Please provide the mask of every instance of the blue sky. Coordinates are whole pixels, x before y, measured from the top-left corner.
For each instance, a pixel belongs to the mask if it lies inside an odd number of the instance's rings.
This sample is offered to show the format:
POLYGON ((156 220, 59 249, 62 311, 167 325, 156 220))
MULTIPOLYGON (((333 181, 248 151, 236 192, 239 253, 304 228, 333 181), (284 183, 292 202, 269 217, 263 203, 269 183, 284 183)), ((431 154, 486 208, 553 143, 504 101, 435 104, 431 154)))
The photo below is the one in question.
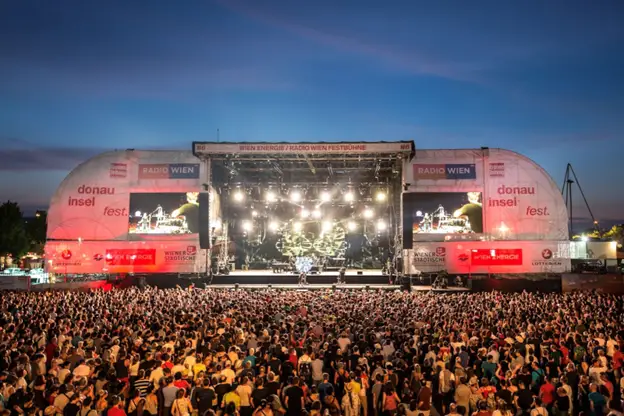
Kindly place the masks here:
POLYGON ((599 220, 623 219, 624 194, 620 164, 624 150, 624 24, 624 3, 617 1, 440 1, 289 1, 267 0, 108 1, 104 2, 6 0, 0 3, 0 198, 17 200, 28 210, 44 206, 66 173, 90 155, 112 148, 156 148, 189 149, 193 140, 215 140, 217 127, 223 140, 241 141, 354 140, 414 140, 418 148, 501 147, 522 152, 544 166, 558 182, 562 182, 566 164, 572 162, 599 220))

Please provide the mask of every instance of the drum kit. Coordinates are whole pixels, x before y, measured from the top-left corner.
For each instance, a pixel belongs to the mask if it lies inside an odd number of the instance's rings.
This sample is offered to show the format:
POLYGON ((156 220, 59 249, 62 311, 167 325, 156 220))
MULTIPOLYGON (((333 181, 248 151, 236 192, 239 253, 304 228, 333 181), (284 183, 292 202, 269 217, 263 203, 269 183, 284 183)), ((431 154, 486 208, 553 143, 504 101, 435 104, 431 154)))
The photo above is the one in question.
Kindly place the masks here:
POLYGON ((165 212, 160 205, 152 213, 144 213, 142 217, 137 224, 136 228, 136 232, 140 234, 186 234, 190 233, 186 219, 182 217, 173 217, 165 212))
POLYGON ((470 225, 468 220, 464 218, 458 218, 454 217, 445 210, 443 206, 440 205, 432 214, 425 213, 419 225, 419 229, 421 233, 442 234, 451 234, 470 233, 471 231, 470 225))

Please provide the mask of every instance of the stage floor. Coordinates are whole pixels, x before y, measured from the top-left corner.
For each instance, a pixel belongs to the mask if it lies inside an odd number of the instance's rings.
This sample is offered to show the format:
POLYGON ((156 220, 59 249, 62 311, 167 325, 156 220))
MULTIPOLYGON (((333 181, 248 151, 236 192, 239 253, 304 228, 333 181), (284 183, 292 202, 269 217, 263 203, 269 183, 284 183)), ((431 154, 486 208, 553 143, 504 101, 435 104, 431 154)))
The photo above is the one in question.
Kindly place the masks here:
MULTIPOLYGON (((325 290, 334 288, 337 290, 361 290, 365 289, 374 290, 401 290, 401 285, 375 284, 345 284, 341 285, 331 284, 310 284, 301 286, 297 284, 271 284, 271 289, 290 290, 325 290)), ((242 284, 236 285, 232 284, 214 284, 205 286, 208 289, 221 289, 225 290, 234 289, 238 286, 239 289, 250 290, 260 290, 269 288, 266 284, 242 284)), ((459 287, 449 287, 445 289, 434 289, 430 286, 412 286, 412 291, 417 292, 425 292, 429 291, 438 292, 468 292, 469 288, 459 287)))
MULTIPOLYGON (((241 276, 291 276, 297 274, 292 272, 287 272, 275 273, 271 270, 237 270, 231 271, 228 276, 232 277, 241 276)), ((354 276, 378 276, 383 275, 381 269, 347 269, 345 273, 345 277, 354 276)), ((327 271, 329 272, 315 273, 309 273, 307 277, 324 276, 337 276, 339 271, 327 271)))

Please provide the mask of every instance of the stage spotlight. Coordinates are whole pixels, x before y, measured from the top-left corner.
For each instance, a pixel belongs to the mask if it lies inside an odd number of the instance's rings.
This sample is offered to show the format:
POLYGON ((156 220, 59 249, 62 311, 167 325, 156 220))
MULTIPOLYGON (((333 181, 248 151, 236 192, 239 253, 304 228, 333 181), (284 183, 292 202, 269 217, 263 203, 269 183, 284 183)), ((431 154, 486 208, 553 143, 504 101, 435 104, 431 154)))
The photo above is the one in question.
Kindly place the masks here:
POLYGON ((266 201, 270 203, 275 202, 277 201, 277 197, 274 191, 267 191, 266 196, 265 194, 266 200, 266 201))
POLYGON ((344 194, 344 198, 346 202, 350 202, 354 201, 355 196, 353 192, 351 191, 349 191, 344 194))
POLYGON ((297 190, 293 190, 290 194, 290 198, 292 202, 299 202, 301 199, 301 192, 297 190))
POLYGON ((376 201, 381 202, 385 201, 387 196, 385 192, 380 191, 378 192, 377 192, 375 197, 376 201))
POLYGON ((269 230, 274 232, 278 230, 279 228, 279 223, 275 221, 273 221, 269 223, 269 230))
POLYGON ((329 202, 331 199, 331 194, 327 191, 323 191, 320 196, 321 201, 324 202, 329 202))
POLYGON ((384 220, 379 220, 376 225, 378 231, 385 231, 387 229, 387 225, 384 220))
POLYGON ((325 232, 329 231, 332 229, 332 225, 333 226, 331 221, 323 221, 322 226, 322 231, 325 232))
POLYGON ((422 211, 417 211, 416 214, 417 217, 422 217, 423 215, 422 211))
POLYGON ((293 230, 296 232, 301 232, 302 228, 302 223, 300 222, 297 222, 293 223, 293 230))
POLYGON ((233 197, 235 201, 240 202, 244 200, 244 194, 242 191, 238 190, 234 192, 233 197))
POLYGON ((321 218, 322 213, 321 212, 320 210, 316 209, 312 211, 312 214, 313 218, 317 219, 321 218))
POLYGON ((364 218, 369 219, 373 218, 374 214, 373 210, 372 210, 368 208, 364 210, 363 213, 364 218))
POLYGON ((302 218, 308 218, 310 215, 310 211, 309 211, 306 209, 302 209, 300 214, 302 218))
POLYGON ((355 231, 357 228, 357 223, 353 221, 349 221, 347 224, 347 227, 349 231, 355 231))
POLYGON ((141 217, 141 211, 136 211, 135 213, 135 217, 141 217))
POLYGON ((258 216, 258 212, 254 210, 253 212, 252 210, 252 215, 253 217, 257 217, 258 216))
POLYGON ((216 230, 220 230, 222 226, 221 220, 217 219, 215 219, 212 225, 212 227, 216 230))
POLYGON ((251 221, 247 221, 247 220, 242 222, 242 227, 244 231, 248 232, 252 230, 253 229, 253 225, 251 221))

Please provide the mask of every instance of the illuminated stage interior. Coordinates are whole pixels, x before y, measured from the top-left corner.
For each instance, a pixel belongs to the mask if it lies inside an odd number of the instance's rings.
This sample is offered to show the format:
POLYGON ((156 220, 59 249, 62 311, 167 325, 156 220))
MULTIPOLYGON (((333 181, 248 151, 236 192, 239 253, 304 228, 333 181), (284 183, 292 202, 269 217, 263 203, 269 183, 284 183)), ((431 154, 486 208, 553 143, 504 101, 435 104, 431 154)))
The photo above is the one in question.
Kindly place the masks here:
POLYGON ((395 270, 395 265, 400 264, 400 199, 403 155, 398 154, 283 154, 238 154, 212 155, 210 159, 212 192, 217 196, 212 203, 218 200, 219 220, 211 224, 212 240, 211 266, 214 274, 242 277, 252 274, 259 277, 271 272, 277 276, 281 273, 297 274, 304 272, 321 277, 335 276, 340 272, 354 279, 373 275, 382 282, 388 280, 384 275, 395 270), (358 276, 356 269, 364 271, 358 276))

